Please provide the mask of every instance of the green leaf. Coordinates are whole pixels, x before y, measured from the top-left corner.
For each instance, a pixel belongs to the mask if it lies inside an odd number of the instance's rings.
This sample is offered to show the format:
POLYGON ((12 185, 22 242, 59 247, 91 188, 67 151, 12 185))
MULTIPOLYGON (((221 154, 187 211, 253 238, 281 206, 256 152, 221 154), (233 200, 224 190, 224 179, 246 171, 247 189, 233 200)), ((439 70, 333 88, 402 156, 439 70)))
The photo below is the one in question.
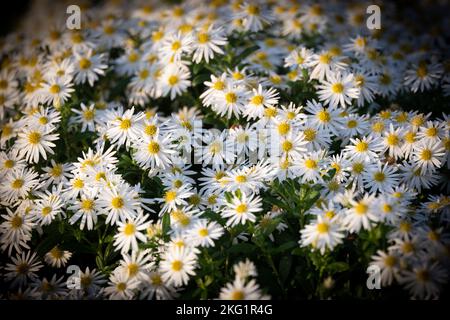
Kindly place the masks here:
POLYGON ((225 192, 224 197, 225 195, 225 198, 228 203, 232 203, 233 196, 232 195, 230 192, 225 192))
MULTIPOLYGON (((272 253, 282 253, 289 250, 294 248, 298 246, 298 243, 295 241, 289 241, 287 242, 282 244, 278 247, 274 248, 272 251, 272 253)), ((299 247, 298 249, 300 249, 299 247)))
POLYGON ((303 248, 299 247, 295 248, 294 250, 292 250, 291 254, 294 255, 303 255, 304 253, 304 252, 303 248))
POLYGON ((280 261, 279 267, 279 271, 280 277, 283 283, 285 282, 289 275, 292 264, 292 257, 290 256, 283 256, 280 261))
POLYGON ((58 230, 60 234, 64 234, 65 226, 64 222, 60 222, 58 225, 58 230))
POLYGON ((245 49, 239 54, 238 54, 236 58, 240 61, 244 60, 245 59, 250 55, 259 49, 259 47, 258 45, 254 45, 245 49))
POLYGON ((192 70, 193 74, 196 75, 200 72, 199 71, 204 68, 204 64, 202 63, 198 63, 200 64, 194 64, 192 70))
POLYGON ((209 80, 210 79, 210 75, 208 74, 200 74, 196 76, 195 76, 192 82, 192 86, 203 85, 204 82, 209 80))
POLYGON ((332 274, 346 271, 349 269, 349 265, 345 262, 334 262, 330 264, 326 267, 326 269, 327 271, 332 274))
POLYGON ((170 230, 170 214, 167 212, 166 212, 163 217, 162 222, 162 231, 164 236, 168 235, 168 233, 170 230))
POLYGON ((232 245, 228 251, 230 253, 248 254, 249 253, 254 252, 256 248, 255 246, 249 243, 238 243, 240 244, 232 245))

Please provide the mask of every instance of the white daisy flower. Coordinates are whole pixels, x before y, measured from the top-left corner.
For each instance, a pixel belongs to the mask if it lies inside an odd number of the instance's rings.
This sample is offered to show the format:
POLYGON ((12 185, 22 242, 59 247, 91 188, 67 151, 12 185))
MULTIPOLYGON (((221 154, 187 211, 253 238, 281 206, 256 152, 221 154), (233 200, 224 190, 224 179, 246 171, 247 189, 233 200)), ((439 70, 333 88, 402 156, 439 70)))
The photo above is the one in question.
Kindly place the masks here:
POLYGON ((135 218, 131 219, 128 218, 124 221, 117 222, 118 228, 118 233, 114 237, 114 245, 116 248, 116 250, 121 250, 121 253, 126 253, 130 251, 130 249, 134 251, 138 251, 138 244, 137 240, 144 242, 148 241, 146 237, 142 231, 147 229, 150 225, 150 223, 146 222, 147 218, 142 212, 135 218))
POLYGON ((319 215, 316 220, 305 226, 305 227, 301 232, 301 238, 300 242, 302 246, 307 246, 312 245, 313 248, 319 250, 323 255, 326 249, 333 250, 338 244, 342 243, 342 239, 344 238, 344 234, 342 232, 342 228, 339 223, 336 217, 330 219, 324 218, 319 215))
POLYGON ((221 212, 222 217, 227 218, 227 226, 234 226, 240 224, 246 224, 247 221, 254 222, 256 221, 255 213, 262 211, 261 198, 257 196, 250 194, 248 197, 244 192, 241 198, 234 196, 231 200, 231 202, 224 202, 225 207, 221 212))
POLYGON ((197 258, 194 252, 187 248, 182 248, 172 247, 172 248, 164 252, 160 266, 161 277, 163 281, 168 283, 170 285, 175 285, 173 286, 178 287, 188 284, 190 276, 194 276, 196 274, 194 270, 195 270, 197 263, 197 258))
POLYGON ((342 74, 338 72, 338 73, 328 75, 328 80, 322 82, 322 84, 317 86, 318 91, 319 99, 327 104, 332 108, 339 106, 343 108, 352 104, 352 99, 358 99, 360 94, 359 89, 355 86, 354 77, 352 73, 346 74, 342 74))

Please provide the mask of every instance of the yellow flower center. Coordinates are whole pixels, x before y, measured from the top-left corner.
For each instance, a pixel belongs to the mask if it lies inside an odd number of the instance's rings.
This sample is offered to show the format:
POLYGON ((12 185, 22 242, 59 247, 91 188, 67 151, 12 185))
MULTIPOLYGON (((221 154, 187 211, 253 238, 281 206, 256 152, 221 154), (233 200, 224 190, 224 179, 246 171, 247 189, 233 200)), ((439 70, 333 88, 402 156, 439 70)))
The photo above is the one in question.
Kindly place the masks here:
POLYGON ((38 120, 41 125, 46 125, 48 122, 48 118, 44 116, 43 116, 38 119, 40 120, 38 120))
POLYGON ((180 41, 177 41, 173 42, 171 47, 173 51, 176 51, 181 48, 181 43, 180 41))
POLYGON ((306 130, 305 128, 304 132, 305 140, 310 142, 315 140, 316 136, 317 133, 315 129, 311 128, 307 128, 306 130))
POLYGON ((109 25, 108 25, 104 27, 103 30, 106 35, 111 35, 115 32, 115 28, 113 26, 109 25))
POLYGON ((438 134, 438 129, 434 127, 430 127, 429 129, 428 127, 425 133, 428 137, 436 137, 438 134))
POLYGON ((352 170, 357 174, 361 174, 364 169, 364 167, 363 163, 359 162, 352 164, 352 170))
POLYGON ((239 204, 236 208, 236 212, 240 214, 242 214, 246 212, 247 210, 247 205, 245 204, 239 204))
POLYGON ((39 143, 41 139, 41 135, 40 133, 36 131, 31 131, 28 136, 28 140, 30 144, 37 144, 39 143))
POLYGON ((383 85, 384 85, 388 86, 387 85, 391 84, 392 80, 390 76, 387 74, 381 74, 379 78, 379 82, 383 85))
POLYGON ((260 13, 260 8, 258 6, 254 5, 250 5, 247 7, 247 11, 249 15, 259 15, 260 13))
POLYGON ((12 160, 9 159, 4 162, 4 166, 6 169, 10 169, 14 167, 15 162, 12 160))
POLYGON ((154 276, 151 276, 152 285, 156 286, 160 286, 162 284, 162 280, 161 276, 157 275, 152 275, 154 276))
POLYGON ((201 236, 199 237, 204 237, 208 236, 209 232, 208 233, 208 229, 204 228, 200 228, 202 229, 199 229, 198 234, 201 236))
POLYGON ((47 216, 48 215, 52 212, 52 208, 47 206, 47 207, 42 208, 42 211, 41 212, 43 216, 47 216))
POLYGON ((331 54, 327 53, 324 54, 319 57, 319 62, 322 64, 330 64, 332 58, 331 54))
POLYGON ((164 32, 160 31, 157 31, 152 34, 152 39, 155 43, 156 42, 162 39, 164 35, 164 32))
POLYGON ((412 227, 410 223, 406 221, 402 221, 399 226, 399 228, 402 232, 406 233, 410 231, 412 227))
POLYGON ((238 72, 233 72, 232 76, 234 80, 241 80, 245 77, 244 76, 242 73, 238 72))
POLYGON ((215 195, 211 195, 213 196, 208 197, 207 202, 208 200, 208 204, 213 205, 217 203, 217 196, 215 195))
POLYGON ((177 75, 171 75, 168 79, 168 83, 172 86, 176 85, 179 81, 179 79, 177 75))
POLYGON ((428 71, 426 65, 421 65, 417 68, 416 73, 419 78, 424 78, 428 75, 428 71))
POLYGON ((381 121, 377 122, 375 122, 372 126, 372 130, 377 133, 379 133, 383 131, 385 127, 384 123, 381 121))
POLYGON ((126 284, 127 283, 121 282, 117 284, 116 287, 118 291, 125 291, 127 287, 126 284))
POLYGON ((231 300, 243 300, 245 297, 244 293, 241 291, 234 291, 231 296, 231 300))
POLYGON ((216 141, 212 143, 211 144, 209 147, 210 152, 214 155, 219 153, 221 150, 221 144, 217 141, 216 141))
POLYGON ((318 119, 322 122, 329 122, 331 120, 331 116, 330 116, 329 112, 325 111, 327 110, 323 110, 319 112, 318 112, 316 116, 317 116, 318 119))
POLYGON ((174 260, 176 261, 173 261, 171 266, 173 271, 177 271, 176 272, 180 271, 183 267, 183 262, 179 260, 174 260))
POLYGON ((355 148, 358 153, 359 152, 365 152, 367 151, 369 146, 368 143, 364 142, 365 141, 361 141, 359 142, 355 145, 355 148))
POLYGON ((90 68, 91 66, 91 61, 89 59, 85 58, 81 58, 79 62, 79 65, 80 69, 85 70, 90 68))
POLYGON ((12 187, 12 188, 16 189, 20 189, 24 184, 24 180, 22 179, 17 179, 13 181, 11 185, 12 187))
POLYGON ((142 69, 144 70, 141 70, 139 74, 139 78, 143 80, 147 79, 150 73, 149 72, 147 69, 142 69))
POLYGON ((382 172, 376 172, 373 177, 374 177, 374 180, 378 182, 382 182, 385 181, 385 177, 386 178, 384 173, 382 172))
POLYGON ((317 225, 317 229, 318 233, 322 234, 327 233, 328 233, 329 229, 329 225, 326 223, 322 222, 317 225))
POLYGON ((283 151, 288 152, 293 148, 293 144, 289 141, 287 140, 282 143, 282 147, 283 151))
POLYGON ((393 209, 392 205, 388 204, 383 204, 382 209, 385 214, 391 213, 393 209))
POLYGON ((329 219, 331 219, 335 216, 335 212, 332 210, 325 212, 325 217, 329 219))
POLYGON ((413 132, 407 132, 404 137, 405 141, 410 144, 414 143, 416 140, 416 134, 413 132))
POLYGON ((21 216, 17 214, 11 219, 10 224, 13 229, 17 229, 21 227, 23 223, 23 220, 21 216))
POLYGON ((316 161, 312 159, 306 159, 304 163, 305 167, 309 169, 316 169, 317 167, 317 161, 316 161))
POLYGON ((6 80, 2 79, 1 81, 0 79, 0 89, 6 89, 8 86, 8 82, 6 80))
POLYGON ((432 151, 429 149, 425 149, 421 151, 420 158, 425 161, 429 161, 432 157, 432 151))
POLYGON ((94 110, 88 110, 90 109, 83 111, 83 116, 85 120, 90 121, 94 118, 95 114, 94 110))
POLYGON ((61 259, 63 257, 64 253, 64 252, 57 247, 54 247, 54 248, 50 250, 50 255, 55 259, 61 259))
POLYGON ((116 197, 115 197, 111 200, 111 204, 114 209, 121 209, 124 205, 124 201, 122 197, 118 196, 116 197))
POLYGON ((268 108, 264 110, 264 115, 269 118, 275 117, 277 114, 277 109, 275 108, 268 108))
POLYGON ((255 95, 255 96, 251 98, 251 103, 257 105, 261 105, 263 103, 264 99, 265 98, 261 95, 255 95))
POLYGON ((235 180, 237 181, 235 182, 241 183, 245 183, 247 180, 246 176, 242 175, 237 175, 239 176, 236 176, 235 180))
POLYGON ((331 86, 331 91, 336 94, 341 94, 344 90, 344 85, 343 87, 342 83, 336 83, 331 86))
POLYGON ((189 196, 188 203, 191 205, 197 206, 201 202, 201 198, 196 194, 195 194, 190 197, 189 196))
POLYGON ((355 212, 359 215, 363 215, 367 213, 368 209, 368 206, 366 204, 359 202, 354 207, 355 212))
POLYGON ((414 251, 414 245, 410 242, 406 242, 404 243, 403 243, 402 247, 402 251, 406 253, 409 253, 414 251))
POLYGON ((393 146, 394 146, 398 145, 400 140, 398 136, 395 134, 392 133, 388 135, 386 140, 388 145, 393 146))
MULTIPOLYGON (((12 134, 13 130, 11 126, 7 125, 5 125, 2 129, 2 136, 6 137, 12 134)), ((1 100, 0 102, 1 104, 1 100)))
POLYGON ((131 276, 131 277, 136 275, 137 274, 139 270, 139 266, 135 263, 132 263, 127 266, 129 276, 131 276))
POLYGON ((79 189, 83 188, 84 186, 84 182, 80 178, 76 178, 76 180, 75 178, 72 184, 74 188, 79 189))
POLYGON ((147 125, 144 130, 145 133, 150 136, 154 136, 155 135, 157 131, 157 127, 155 125, 149 124, 151 125, 147 125))
POLYGON ((120 121, 120 126, 119 124, 120 129, 125 130, 127 130, 132 127, 131 126, 132 124, 130 119, 122 119, 118 120, 120 121))
POLYGON ((165 194, 165 201, 167 202, 171 202, 175 200, 177 195, 176 191, 167 191, 165 194))
POLYGON ((55 84, 54 83, 51 87, 50 85, 49 91, 51 94, 55 94, 59 93, 61 89, 59 85, 55 84))
POLYGON ((124 231, 123 231, 126 236, 130 236, 134 234, 136 229, 135 225, 132 223, 127 223, 124 228, 124 231))
POLYGON ((414 116, 411 120, 411 124, 416 127, 417 127, 421 126, 424 122, 425 121, 423 116, 421 115, 418 115, 414 116))
POLYGON ((225 95, 225 99, 228 104, 233 104, 237 102, 237 95, 235 93, 231 92, 230 92, 226 94, 225 95))
POLYGON ((396 262, 396 258, 393 256, 389 255, 384 258, 384 262, 386 266, 391 267, 395 266, 396 262))
POLYGON ((208 34, 203 32, 202 32, 198 34, 198 41, 200 44, 204 44, 209 42, 210 38, 208 34))
POLYGON ((89 276, 81 276, 80 279, 80 284, 81 284, 83 288, 87 288, 91 285, 92 281, 92 278, 89 276))
POLYGON ((352 119, 351 121, 350 119, 347 123, 347 127, 351 129, 356 127, 357 125, 357 121, 352 119))
POLYGON ((289 133, 290 129, 290 124, 286 122, 283 122, 278 125, 278 133, 281 135, 285 135, 289 133))
POLYGON ((85 211, 89 211, 93 210, 94 206, 94 201, 91 199, 85 199, 81 201, 81 208, 85 211))
POLYGON ((222 91, 225 87, 225 83, 223 81, 219 80, 215 82, 213 86, 214 89, 220 91, 222 91))
POLYGON ((160 145, 156 142, 154 141, 150 141, 152 142, 149 142, 148 147, 148 151, 149 153, 155 155, 153 154, 157 154, 160 150, 160 145))
POLYGON ((30 267, 29 264, 25 263, 19 263, 21 264, 17 265, 16 270, 18 274, 27 274, 29 270, 30 267))
POLYGON ((130 63, 134 63, 135 62, 139 59, 139 55, 137 53, 133 52, 131 52, 128 56, 128 60, 130 63))
POLYGON ((180 188, 183 184, 184 183, 180 180, 178 179, 173 182, 173 186, 176 188, 180 188))
POLYGON ((426 270, 419 270, 416 274, 417 279, 422 282, 428 282, 430 279, 430 275, 428 271, 426 270))

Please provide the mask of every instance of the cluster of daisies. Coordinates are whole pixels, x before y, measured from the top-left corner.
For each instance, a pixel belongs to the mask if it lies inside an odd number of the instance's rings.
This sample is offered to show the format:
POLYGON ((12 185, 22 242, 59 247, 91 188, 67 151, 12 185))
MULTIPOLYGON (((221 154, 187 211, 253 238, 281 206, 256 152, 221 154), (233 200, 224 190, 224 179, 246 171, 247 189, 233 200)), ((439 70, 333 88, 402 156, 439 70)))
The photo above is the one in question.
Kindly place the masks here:
POLYGON ((238 299, 270 299, 271 288, 258 285, 258 266, 243 255, 232 263, 233 272, 224 271, 222 284, 198 277, 211 253, 228 248, 221 243, 228 240, 232 246, 251 242, 259 228, 273 227, 265 239, 272 244, 292 226, 288 220, 291 199, 274 195, 275 185, 294 182, 320 190, 315 202, 303 213, 294 241, 297 247, 328 257, 355 239, 374 230, 385 230, 383 244, 367 263, 378 268, 382 287, 398 284, 415 299, 437 298, 448 281, 450 204, 448 174, 450 167, 450 115, 404 110, 394 102, 399 95, 435 92, 443 98, 450 96, 448 41, 437 33, 418 35, 390 16, 391 6, 384 3, 383 30, 369 30, 366 25, 366 4, 277 1, 213 1, 208 4, 193 0, 175 6, 141 1, 121 1, 81 7, 82 29, 72 31, 66 27, 66 11, 63 5, 33 6, 18 30, 6 36, 1 45, 0 98, 0 242, 5 298, 60 299, 174 299, 186 291, 216 287, 203 298, 238 299), (77 265, 76 278, 69 277, 66 268, 77 265), (75 244, 61 235, 74 234, 75 244), (277 197, 273 204, 268 195, 277 197))

